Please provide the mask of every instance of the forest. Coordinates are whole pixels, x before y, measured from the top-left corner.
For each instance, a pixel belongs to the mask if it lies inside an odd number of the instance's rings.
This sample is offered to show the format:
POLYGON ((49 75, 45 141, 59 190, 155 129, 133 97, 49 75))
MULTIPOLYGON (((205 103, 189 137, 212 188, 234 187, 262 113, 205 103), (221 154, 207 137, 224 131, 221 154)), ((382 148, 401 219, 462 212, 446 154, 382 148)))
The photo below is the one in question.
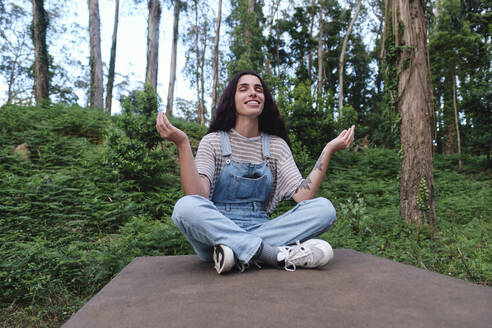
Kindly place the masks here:
MULTIPOLYGON (((331 199, 337 211, 337 224, 321 236, 336 248, 351 248, 478 284, 492 286, 492 95, 491 2, 483 0, 438 0, 434 1, 358 0, 186 0, 81 1, 86 15, 73 15, 73 2, 54 0, 0 1, 0 327, 59 327, 136 256, 193 254, 192 248, 169 219, 175 202, 183 195, 179 175, 179 162, 174 145, 161 139, 154 128, 157 111, 164 111, 173 123, 188 134, 194 152, 204 136, 218 100, 229 78, 241 69, 260 73, 271 90, 288 128, 294 158, 303 176, 310 172, 324 145, 349 125, 356 124, 356 141, 349 150, 335 154, 318 195, 331 199), (117 48, 126 35, 117 32, 130 15, 141 21, 145 48, 117 48), (142 52, 142 72, 127 72, 123 67, 123 52, 142 52), (111 39, 103 39, 101 29, 110 25, 111 39), (113 8, 112 16, 101 15, 101 6, 113 8), (162 81, 163 64, 168 67, 168 84, 162 81), (188 88, 176 88, 177 78, 187 81, 188 88), (163 27, 169 17, 173 22, 167 30, 163 27)), ((272 218, 293 206, 293 201, 282 201, 272 218)))

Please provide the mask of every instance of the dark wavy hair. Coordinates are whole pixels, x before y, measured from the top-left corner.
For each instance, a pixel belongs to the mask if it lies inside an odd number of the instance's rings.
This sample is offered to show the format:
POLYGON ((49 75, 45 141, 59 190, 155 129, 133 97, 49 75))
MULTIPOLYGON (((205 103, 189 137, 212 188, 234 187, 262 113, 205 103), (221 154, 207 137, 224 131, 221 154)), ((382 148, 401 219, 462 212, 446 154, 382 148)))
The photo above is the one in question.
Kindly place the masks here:
POLYGON ((211 122, 207 133, 222 131, 220 130, 227 131, 235 127, 236 119, 235 94, 239 79, 244 75, 253 75, 259 78, 262 86, 265 100, 263 110, 259 117, 259 131, 280 137, 286 141, 290 147, 290 140, 288 136, 286 127, 275 102, 269 90, 260 76, 256 72, 248 71, 241 71, 233 76, 227 85, 216 107, 214 116, 211 122))

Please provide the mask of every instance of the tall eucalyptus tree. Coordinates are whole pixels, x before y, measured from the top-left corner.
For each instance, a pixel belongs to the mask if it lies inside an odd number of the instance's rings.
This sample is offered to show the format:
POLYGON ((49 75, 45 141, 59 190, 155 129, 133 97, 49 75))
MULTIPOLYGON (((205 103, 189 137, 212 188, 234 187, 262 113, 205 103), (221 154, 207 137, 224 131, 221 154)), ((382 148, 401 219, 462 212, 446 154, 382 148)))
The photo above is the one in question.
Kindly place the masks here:
POLYGON ((46 35, 48 24, 48 17, 44 7, 44 0, 32 0, 33 18, 33 31, 32 36, 35 49, 35 61, 34 65, 35 87, 35 97, 37 105, 44 100, 49 99, 49 66, 48 53, 46 39, 46 35))
POLYGON ((101 46, 100 25, 99 4, 98 0, 88 0, 89 14, 89 23, 90 45, 90 60, 89 58, 91 80, 90 81, 90 91, 89 106, 95 108, 103 109, 103 78, 102 67, 101 46))
POLYGON ((358 0, 353 16, 351 20, 347 31, 345 35, 340 54, 338 66, 339 78, 339 87, 338 106, 340 118, 343 116, 343 92, 344 86, 343 82, 344 72, 344 68, 345 54, 348 40, 352 31, 353 26, 358 16, 362 0, 358 0))
POLYGON ((401 148, 400 185, 400 213, 402 218, 408 222, 415 223, 426 223, 435 224, 436 217, 434 201, 434 184, 432 170, 432 149, 433 145, 431 119, 433 112, 431 93, 431 83, 428 73, 429 68, 426 60, 427 36, 425 9, 423 3, 419 1, 403 0, 390 0, 391 8, 386 8, 386 13, 392 12, 392 18, 385 20, 392 25, 384 28, 393 32, 393 47, 397 50, 395 67, 391 70, 396 76, 397 83, 394 101, 399 110, 401 121, 400 132, 401 148))
POLYGON ((157 89, 158 65, 159 37, 159 31, 161 15, 161 7, 160 0, 148 0, 148 22, 147 29, 148 27, 147 36, 147 61, 146 68, 145 83, 152 85, 155 92, 157 89))
POLYGON ((115 71, 116 51, 117 37, 119 14, 119 0, 115 0, 115 12, 113 29, 112 42, 110 56, 108 75, 106 95, 105 111, 111 115, 112 99, 112 94, 114 82, 115 71))
POLYGON ((212 68, 213 80, 211 100, 211 118, 213 118, 214 113, 217 101, 218 76, 219 76, 218 72, 219 66, 218 67, 219 59, 219 48, 220 30, 221 26, 222 8, 222 0, 218 0, 218 8, 216 22, 216 29, 214 41, 213 58, 213 64, 212 68))
POLYGON ((177 51, 179 32, 179 20, 181 8, 184 4, 179 0, 174 0, 174 11, 173 15, 174 19, 173 28, 173 38, 171 50, 171 56, 170 71, 168 91, 167 99, 166 112, 167 116, 172 116, 173 114, 174 87, 175 86, 176 72, 177 51))

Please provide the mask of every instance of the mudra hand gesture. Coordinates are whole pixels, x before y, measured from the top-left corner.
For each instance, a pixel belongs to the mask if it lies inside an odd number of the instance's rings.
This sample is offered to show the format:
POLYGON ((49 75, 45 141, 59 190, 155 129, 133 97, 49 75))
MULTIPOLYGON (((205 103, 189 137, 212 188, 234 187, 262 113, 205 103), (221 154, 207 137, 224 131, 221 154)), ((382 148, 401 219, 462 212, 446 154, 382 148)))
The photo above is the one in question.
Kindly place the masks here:
POLYGON ((345 129, 334 139, 327 144, 327 147, 331 148, 331 149, 333 153, 337 151, 347 149, 350 147, 354 140, 355 125, 352 125, 349 129, 345 129))
POLYGON ((171 141, 177 145, 183 142, 187 142, 187 135, 181 130, 177 128, 171 124, 166 116, 163 112, 158 112, 156 120, 156 128, 160 136, 165 139, 171 141))

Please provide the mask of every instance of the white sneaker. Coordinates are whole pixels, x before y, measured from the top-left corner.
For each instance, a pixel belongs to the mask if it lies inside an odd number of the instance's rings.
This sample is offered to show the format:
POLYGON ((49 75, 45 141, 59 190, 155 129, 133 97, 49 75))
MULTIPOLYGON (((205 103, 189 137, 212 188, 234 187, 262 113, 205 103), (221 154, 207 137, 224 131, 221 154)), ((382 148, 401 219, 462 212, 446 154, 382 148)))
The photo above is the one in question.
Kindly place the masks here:
POLYGON ((227 246, 223 245, 215 245, 213 255, 214 266, 218 274, 224 273, 230 271, 234 267, 235 263, 235 259, 233 251, 227 246))
POLYGON ((295 245, 278 247, 280 250, 278 257, 279 265, 287 271, 295 271, 297 267, 310 268, 314 268, 326 265, 329 261, 333 259, 333 251, 331 245, 326 241, 318 239, 310 239, 301 244, 298 240, 295 245))

